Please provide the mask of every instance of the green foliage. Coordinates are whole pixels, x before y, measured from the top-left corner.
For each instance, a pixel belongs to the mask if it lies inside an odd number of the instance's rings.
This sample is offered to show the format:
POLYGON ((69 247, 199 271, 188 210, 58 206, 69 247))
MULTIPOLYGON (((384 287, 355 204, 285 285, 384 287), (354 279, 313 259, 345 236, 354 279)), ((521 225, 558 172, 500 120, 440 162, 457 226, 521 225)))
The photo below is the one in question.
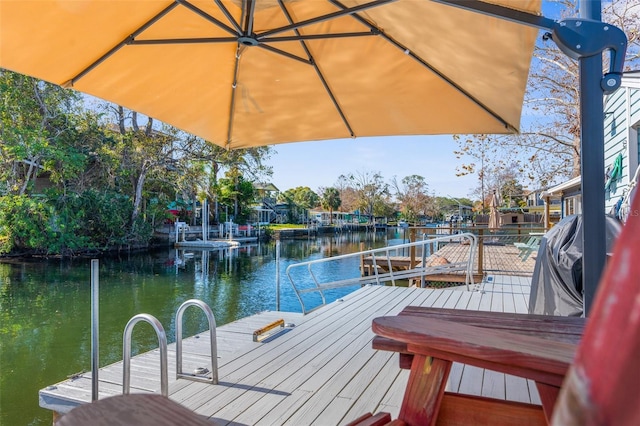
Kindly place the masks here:
POLYGON ((219 193, 218 200, 221 205, 231 208, 234 213, 234 222, 239 223, 246 223, 251 211, 251 206, 254 202, 256 194, 253 184, 249 181, 245 180, 243 176, 238 173, 237 170, 230 170, 219 182, 219 193))
POLYGON ((50 255, 57 254, 72 255, 85 250, 101 250, 120 246, 148 244, 155 226, 163 223, 168 216, 167 205, 169 200, 181 198, 191 203, 197 199, 218 197, 233 209, 237 220, 243 220, 248 215, 253 198, 252 179, 271 174, 271 168, 262 164, 272 150, 268 147, 228 151, 174 128, 156 123, 150 118, 139 117, 147 123, 139 127, 137 113, 106 103, 96 110, 83 110, 82 96, 77 92, 5 70, 0 70, 0 223, 0 253, 23 252, 50 255), (217 175, 225 170, 227 180, 218 185, 217 175))
POLYGON ((428 186, 423 176, 415 175, 411 175, 404 177, 400 183, 394 178, 393 183, 396 193, 396 197, 400 203, 403 218, 412 223, 417 221, 420 215, 426 215, 432 200, 428 193, 428 186))
POLYGON ((295 223, 301 223, 306 221, 308 216, 308 210, 320 205, 320 197, 308 187, 299 186, 299 187, 289 189, 279 194, 279 201, 288 204, 288 222, 295 223))
POLYGON ((68 151, 66 141, 73 140, 76 124, 74 119, 80 97, 77 92, 64 90, 60 87, 5 70, 0 70, 0 155, 0 182, 4 182, 4 186, 0 188, 3 194, 25 194, 33 186, 33 182, 40 172, 65 168, 59 165, 69 165, 82 163, 83 159, 76 150, 68 151))
POLYGON ((80 194, 65 195, 52 199, 57 213, 56 224, 60 239, 60 248, 63 252, 83 248, 92 248, 105 249, 115 246, 144 243, 150 238, 149 230, 142 230, 146 227, 139 221, 133 226, 129 223, 132 207, 129 197, 117 193, 88 190, 80 194), (142 232, 138 236, 134 229, 142 232))
POLYGON ((300 186, 293 188, 289 189, 284 192, 280 194, 280 199, 288 203, 292 203, 299 207, 303 209, 311 209, 317 207, 320 203, 320 197, 312 190, 308 187, 304 186, 300 186))
POLYGON ((336 188, 330 187, 329 188, 325 188, 322 194, 321 200, 321 204, 324 209, 328 209, 332 212, 340 207, 341 203, 340 194, 336 188))
POLYGON ((0 197, 0 253, 7 253, 15 249, 31 249, 47 254, 49 244, 54 238, 54 232, 51 225, 53 214, 52 209, 47 204, 25 196, 8 196, 0 197))
POLYGON ((49 197, 9 196, 0 197, 0 254, 26 251, 34 254, 47 255, 59 254, 66 256, 93 249, 102 250, 125 245, 146 244, 151 236, 151 227, 142 220, 131 225, 129 221, 132 205, 128 197, 115 193, 104 193, 94 190, 88 190, 80 194, 59 195, 52 191, 49 197))

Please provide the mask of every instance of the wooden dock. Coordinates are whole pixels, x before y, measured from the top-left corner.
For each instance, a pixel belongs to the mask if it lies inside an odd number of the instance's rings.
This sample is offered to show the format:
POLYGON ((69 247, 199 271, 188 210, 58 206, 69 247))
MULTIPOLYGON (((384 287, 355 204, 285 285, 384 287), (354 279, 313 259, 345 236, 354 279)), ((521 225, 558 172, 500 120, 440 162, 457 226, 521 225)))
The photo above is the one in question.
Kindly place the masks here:
MULTIPOLYGON (((492 244, 480 244, 473 260, 474 269, 472 273, 474 283, 480 283, 486 273, 497 273, 524 276, 532 275, 537 254, 530 256, 524 260, 520 257, 518 248, 511 244, 492 244)), ((376 256, 375 263, 380 273, 387 273, 391 268, 394 272, 411 270, 422 266, 422 259, 413 252, 413 256, 376 256)), ((436 253, 426 259, 427 266, 431 266, 429 261, 445 259, 451 264, 462 264, 468 260, 470 247, 459 243, 444 244, 436 253)), ((465 271, 458 271, 446 273, 430 274, 426 276, 426 282, 465 283, 465 271)), ((374 272, 374 265, 372 257, 366 256, 361 258, 361 268, 362 276, 372 276, 374 272)), ((419 277, 419 272, 416 272, 416 277, 419 277)))
MULTIPOLYGON (((409 305, 441 307, 461 309, 526 313, 530 289, 530 279, 525 277, 497 275, 488 277, 476 291, 367 286, 305 316, 295 313, 265 312, 218 328, 218 356, 220 383, 216 385, 175 378, 175 353, 171 344, 169 355, 169 397, 201 415, 225 424, 244 425, 337 425, 346 423, 366 412, 388 411, 397 418, 409 371, 399 369, 397 354, 371 349, 371 322, 374 317, 396 314, 409 305), (252 332, 279 318, 296 325, 277 337, 253 343, 252 332)), ((447 389, 458 392, 539 404, 539 397, 534 384, 523 379, 454 363, 447 389)), ((63 413, 75 406, 89 402, 91 393, 90 373, 40 390, 40 406, 63 413)), ((132 358, 132 393, 159 391, 159 351, 155 350, 132 358)), ((185 369, 206 365, 207 333, 183 341, 185 369)), ((122 365, 118 363, 100 369, 100 398, 121 393, 122 365)))

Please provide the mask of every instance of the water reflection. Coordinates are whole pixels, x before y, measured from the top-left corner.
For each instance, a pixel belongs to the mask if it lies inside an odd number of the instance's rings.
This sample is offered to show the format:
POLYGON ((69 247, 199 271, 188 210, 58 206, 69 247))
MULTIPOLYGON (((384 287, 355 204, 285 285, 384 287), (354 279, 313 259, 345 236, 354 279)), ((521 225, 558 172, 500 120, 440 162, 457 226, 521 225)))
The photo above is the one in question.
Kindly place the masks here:
MULTIPOLYGON (((68 261, 50 260, 0 263, 0 360, 2 367, 0 378, 0 425, 51 425, 51 413, 38 407, 38 389, 65 379, 67 375, 90 369, 90 259, 68 261)), ((157 317, 165 328, 169 341, 174 341, 175 311, 186 299, 196 298, 204 301, 212 308, 218 326, 264 310, 275 310, 275 243, 269 243, 215 251, 167 250, 143 254, 122 255, 100 260, 100 365, 109 364, 122 359, 122 332, 127 321, 135 314, 148 313, 157 317)), ((358 251, 362 242, 367 249, 383 246, 389 239, 398 240, 398 234, 346 233, 330 236, 281 242, 281 310, 301 312, 301 308, 284 274, 288 264, 358 251)), ((133 354, 157 347, 157 338, 149 325, 138 325, 133 332, 133 354)), ((196 309, 188 309, 184 316, 184 336, 191 335, 207 329, 206 318, 196 309)), ((322 273, 337 275, 352 272, 340 267, 322 273)), ((338 291, 329 296, 334 299, 341 296, 338 291)))

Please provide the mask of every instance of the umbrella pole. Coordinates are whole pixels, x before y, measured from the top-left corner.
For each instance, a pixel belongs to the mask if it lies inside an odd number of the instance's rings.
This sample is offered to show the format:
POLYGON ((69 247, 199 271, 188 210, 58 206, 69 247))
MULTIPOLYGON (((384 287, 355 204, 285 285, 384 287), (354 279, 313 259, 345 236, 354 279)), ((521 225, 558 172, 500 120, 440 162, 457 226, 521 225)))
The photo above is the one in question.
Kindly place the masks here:
MULTIPOLYGON (((583 304, 584 315, 587 316, 592 304, 605 263, 606 249, 606 221, 604 209, 605 201, 604 192, 603 175, 605 167, 604 160, 604 126, 603 91, 600 85, 602 74, 602 55, 596 55, 579 59, 580 81, 581 147, 582 206, 583 224, 582 230, 583 252, 582 264, 583 304)), ((601 21, 601 0, 580 0, 580 17, 586 19, 601 21)))

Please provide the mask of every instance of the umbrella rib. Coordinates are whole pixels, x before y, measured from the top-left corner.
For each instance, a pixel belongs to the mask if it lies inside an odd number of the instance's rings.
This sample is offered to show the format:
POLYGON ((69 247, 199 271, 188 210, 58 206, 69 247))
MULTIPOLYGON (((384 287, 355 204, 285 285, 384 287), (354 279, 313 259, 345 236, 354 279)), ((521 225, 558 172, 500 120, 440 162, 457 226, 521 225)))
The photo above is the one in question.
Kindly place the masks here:
POLYGON ((352 32, 342 33, 320 34, 315 34, 305 35, 299 34, 295 36, 291 36, 271 37, 261 40, 262 43, 285 42, 292 41, 315 40, 337 38, 342 38, 359 37, 368 36, 379 35, 379 32, 375 30, 371 30, 366 32, 352 32))
POLYGON ((61 86, 66 87, 72 87, 79 80, 115 53, 123 47, 131 43, 135 37, 144 31, 176 7, 178 6, 178 3, 172 3, 146 22, 131 34, 112 48, 106 53, 75 76, 61 86))
POLYGON ((258 44, 257 46, 264 49, 268 50, 272 52, 298 61, 304 63, 308 65, 313 65, 313 61, 308 59, 303 58, 298 56, 274 47, 268 45, 262 44, 258 44))
POLYGON ((222 29, 233 35, 240 35, 241 33, 236 31, 232 28, 227 25, 214 17, 210 15, 201 9, 185 0, 173 0, 183 6, 222 29))
POLYGON ((263 32, 257 35, 257 39, 260 40, 271 35, 296 29, 306 26, 329 20, 343 16, 355 14, 357 12, 372 8, 381 6, 398 0, 375 0, 368 3, 357 6, 351 8, 341 7, 342 10, 299 22, 288 25, 263 32))
MULTIPOLYGON (((152 45, 175 44, 189 44, 222 43, 238 43, 238 37, 202 37, 200 38, 183 38, 132 40, 127 43, 129 45, 152 45)), ((275 37, 266 39, 260 42, 259 45, 263 43, 272 43, 296 41, 311 40, 317 40, 339 38, 346 38, 372 36, 379 35, 379 32, 373 30, 366 32, 336 33, 330 34, 321 34, 303 35, 275 37)))
MULTIPOLYGON (((304 40, 300 38, 300 43, 302 47, 307 55, 328 95, 329 96, 347 129, 352 137, 355 137, 354 132, 341 107, 318 66, 304 40)), ((288 21, 292 24, 294 22, 290 14, 282 0, 277 0, 288 21)), ((297 36, 302 36, 297 28, 294 30, 297 36)))
MULTIPOLYGON (((493 117, 508 129, 516 133, 519 132, 517 128, 506 121, 498 114, 491 109, 437 69, 436 68, 414 53, 407 47, 403 45, 363 18, 359 15, 354 13, 350 16, 372 29, 379 31, 381 36, 386 40, 435 74, 468 99, 477 105, 486 112, 493 117)), ((347 7, 337 0, 329 0, 330 2, 343 9, 347 7)))
POLYGON ((172 39, 158 39, 134 40, 129 43, 131 45, 151 45, 174 44, 187 44, 210 43, 237 43, 238 41, 237 37, 214 37, 210 38, 194 38, 172 39))
POLYGON ((544 30, 551 30, 555 24, 554 20, 541 16, 511 8, 481 1, 470 2, 467 0, 432 0, 434 2, 489 16, 495 17, 519 24, 533 27, 544 30))
POLYGON ((240 26, 235 20, 228 10, 220 0, 215 0, 216 6, 217 4, 219 8, 225 16, 234 27, 236 30, 237 34, 241 34, 242 30, 240 26))

